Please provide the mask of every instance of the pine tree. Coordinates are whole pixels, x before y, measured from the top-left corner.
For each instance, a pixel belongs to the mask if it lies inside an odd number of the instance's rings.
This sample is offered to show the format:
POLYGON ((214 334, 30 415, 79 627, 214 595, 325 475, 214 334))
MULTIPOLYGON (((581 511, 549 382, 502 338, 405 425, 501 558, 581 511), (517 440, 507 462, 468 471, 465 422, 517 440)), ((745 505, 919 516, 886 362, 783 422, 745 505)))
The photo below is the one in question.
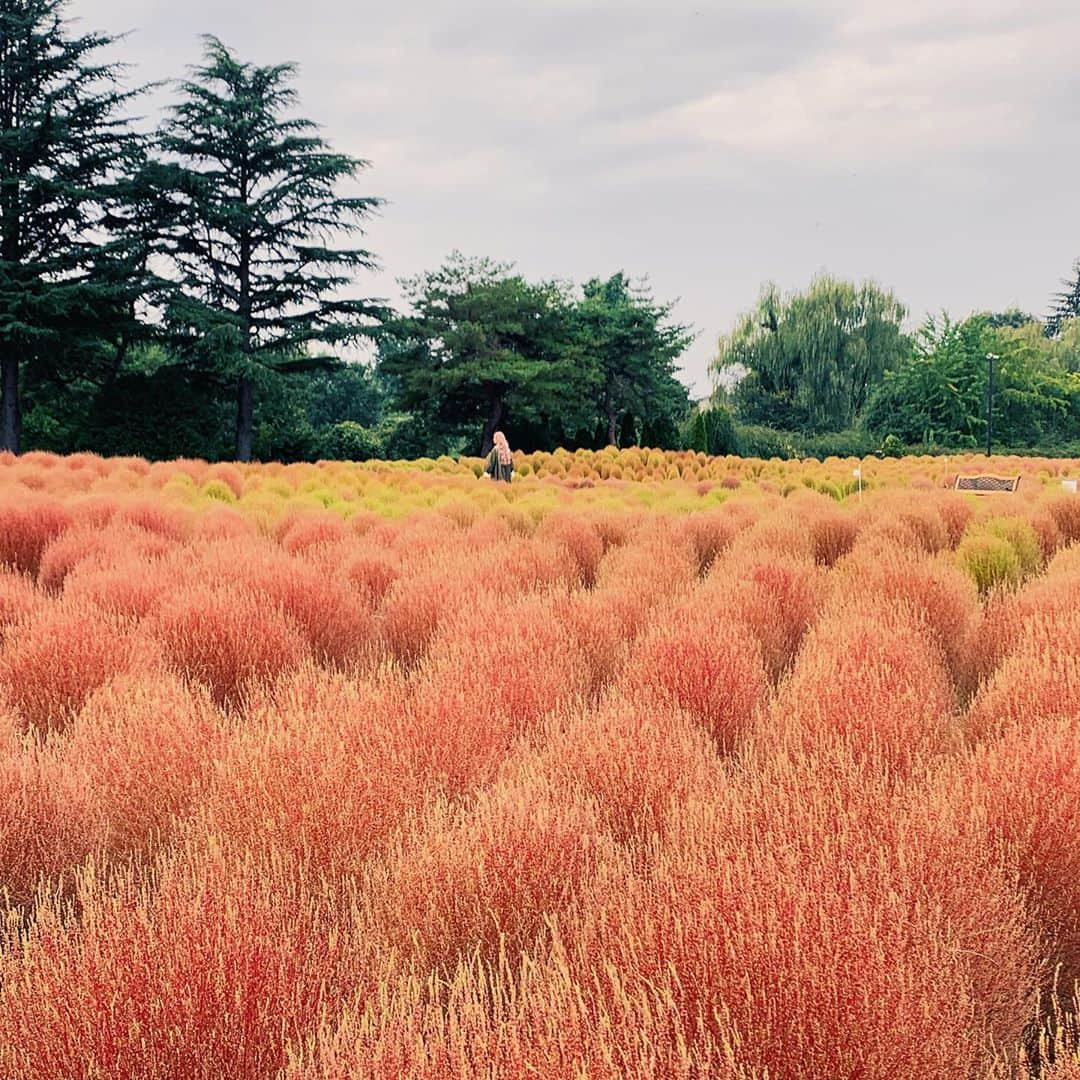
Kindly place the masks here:
POLYGON ((1052 310, 1045 322, 1045 333, 1047 337, 1056 337, 1059 333, 1063 324, 1070 319, 1080 316, 1080 259, 1074 263, 1072 279, 1063 281, 1064 289, 1055 296, 1052 310))
POLYGON ((127 106, 135 92, 120 88, 120 66, 96 59, 115 39, 100 33, 72 36, 64 19, 65 0, 0 0, 0 448, 19 452, 21 428, 20 382, 30 364, 47 377, 57 377, 61 358, 77 366, 88 361, 96 342, 112 334, 117 324, 127 318, 137 277, 129 273, 127 250, 104 227, 109 206, 117 196, 117 183, 128 171, 140 144, 127 119, 127 106))
POLYGON ((495 431, 508 424, 536 424, 571 433, 589 422, 588 402, 594 392, 593 371, 579 363, 573 342, 572 302, 558 283, 531 283, 512 271, 513 267, 453 253, 441 268, 400 282, 411 311, 388 325, 380 343, 379 371, 389 380, 398 408, 421 415, 433 426, 456 431, 475 425, 480 428, 479 451, 489 453, 495 431))
POLYGON ((686 391, 675 375, 675 362, 694 339, 690 328, 670 321, 672 305, 657 304, 645 289, 634 289, 621 271, 606 280, 592 279, 583 286, 583 298, 577 309, 578 330, 585 360, 594 366, 597 391, 596 407, 607 426, 606 444, 615 445, 622 417, 629 413, 642 417, 647 424, 654 424, 660 414, 679 421, 690 406, 686 391))
POLYGON ((236 458, 251 460, 256 383, 267 375, 328 367, 332 359, 311 355, 311 346, 347 343, 371 332, 372 323, 386 312, 370 300, 338 298, 357 270, 374 268, 374 258, 368 250, 330 246, 336 238, 361 233, 361 223, 382 203, 374 197, 341 197, 335 192, 340 183, 355 179, 368 162, 331 151, 310 120, 285 116, 296 102, 294 64, 260 67, 238 61, 218 39, 207 37, 204 61, 181 86, 182 99, 173 109, 160 134, 160 147, 166 156, 171 220, 166 226, 166 248, 175 269, 177 290, 166 315, 171 329, 220 374, 234 383, 237 395, 236 458))

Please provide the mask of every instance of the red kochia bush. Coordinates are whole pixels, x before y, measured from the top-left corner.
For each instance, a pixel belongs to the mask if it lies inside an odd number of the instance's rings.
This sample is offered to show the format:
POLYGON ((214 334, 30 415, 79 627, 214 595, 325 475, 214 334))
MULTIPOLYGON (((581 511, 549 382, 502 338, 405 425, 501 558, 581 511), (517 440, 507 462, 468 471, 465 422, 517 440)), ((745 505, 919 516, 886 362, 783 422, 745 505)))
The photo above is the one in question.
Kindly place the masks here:
MULTIPOLYGON (((1053 961, 1046 973, 1046 990, 1051 992, 1056 974, 1059 988, 1066 998, 1071 997, 1075 981, 1080 978, 1080 834, 1076 826, 1080 794, 1080 724, 1075 710, 1055 718, 1026 713, 1021 722, 1012 724, 998 738, 976 749, 945 782, 951 802, 983 826, 987 848, 1001 845, 1009 859, 1016 861, 1020 883, 1053 961)), ((1073 668, 1072 678, 1080 677, 1080 668, 1073 668)))
POLYGON ((759 645, 751 631, 742 623, 731 620, 724 612, 701 606, 693 599, 655 617, 654 627, 640 638, 634 648, 632 661, 617 683, 619 691, 645 701, 652 700, 673 704, 689 713, 710 732, 723 752, 735 750, 758 708, 767 699, 769 687, 759 645))
POLYGON ((649 866, 621 881, 605 881, 603 894, 585 894, 565 917, 571 965, 583 983, 595 982, 602 1005, 626 997, 670 1002, 682 1021, 681 1037, 692 1046, 704 1039, 728 1048, 733 1076, 861 1077, 876 1080, 907 1076, 948 1078, 986 1075, 999 1046, 1016 1046, 1030 1013, 1036 953, 1012 879, 976 836, 852 762, 781 758, 748 762, 738 783, 687 802, 649 866))
POLYGON ((984 683, 972 701, 966 720, 967 737, 973 742, 993 737, 1013 725, 1038 726, 1041 722, 1080 717, 1080 611, 1074 606, 1030 615, 1018 643, 1008 658, 988 681, 984 683))
POLYGON ((206 685, 219 704, 237 707, 243 704, 246 693, 260 681, 266 682, 295 667, 311 654, 294 623, 277 609, 238 589, 215 589, 188 587, 178 591, 162 603, 158 612, 147 624, 163 646, 167 660, 181 676, 206 685))
POLYGON ((320 662, 345 668, 356 666, 373 655, 376 647, 374 619, 365 598, 354 593, 347 584, 328 571, 307 565, 297 558, 274 557, 250 558, 237 577, 245 590, 251 592, 257 601, 276 608, 288 617, 302 634, 320 662))
POLYGON ((854 604, 837 608, 814 628, 787 679, 781 684, 774 706, 758 727, 757 736, 764 749, 782 744, 808 752, 840 741, 856 759, 869 758, 903 770, 956 744, 959 736, 954 714, 955 700, 940 651, 927 635, 925 626, 901 612, 867 610, 854 604))
POLYGON ((401 722, 405 692, 399 682, 389 678, 367 683, 307 666, 284 676, 250 703, 246 723, 237 729, 219 753, 199 795, 197 826, 206 835, 220 836, 239 851, 273 849, 289 856, 306 875, 336 884, 348 874, 358 873, 368 855, 379 850, 407 811, 423 804, 425 788, 413 761, 414 749, 401 722))
POLYGON ((786 557, 778 554, 765 554, 744 552, 724 559, 717 563, 694 601, 749 627, 761 646, 763 659, 770 679, 775 684, 792 662, 807 631, 816 619, 827 591, 827 581, 822 570, 806 559, 786 557))
POLYGON ((73 869, 104 842, 108 827, 88 775, 67 766, 60 748, 55 743, 45 746, 15 738, 9 729, 0 749, 0 843, 0 900, 27 907, 38 889, 47 886, 54 892, 73 869))
POLYGON ((388 656, 406 668, 415 667, 426 653, 441 622, 449 615, 467 602, 467 598, 474 590, 470 577, 470 561, 464 558, 448 559, 433 566, 427 566, 400 577, 388 591, 382 605, 379 623, 381 643, 388 656))
POLYGON ((98 567, 84 563, 67 575, 64 584, 64 595, 66 599, 118 616, 125 616, 137 620, 146 617, 175 584, 158 564, 133 558, 116 566, 98 567))
POLYGON ((1060 494, 1046 501, 1045 507, 1057 526, 1061 539, 1067 544, 1080 544, 1080 499, 1074 495, 1060 494))
POLYGON ((492 595, 478 595, 472 608, 447 619, 432 650, 417 674, 409 720, 428 782, 453 794, 488 780, 508 754, 516 738, 534 730, 546 714, 588 692, 589 674, 579 655, 567 646, 566 635, 555 620, 553 603, 545 597, 527 597, 510 606, 492 595))
POLYGON ((972 692, 983 682, 990 678, 1003 661, 1020 646, 1026 631, 1037 623, 1044 626, 1049 636, 1043 635, 1045 644, 1050 644, 1054 636, 1052 624, 1062 618, 1068 619, 1076 606, 1075 597, 1080 589, 1080 560, 1074 565, 1069 553, 1074 549, 1065 549, 1051 564, 1044 575, 1031 580, 1018 592, 997 593, 989 597, 971 635, 969 650, 969 687, 972 692))
POLYGON ((45 604, 45 600, 35 588, 32 580, 21 574, 0 570, 0 644, 9 626, 28 618, 45 604))
MULTIPOLYGON (((584 795, 593 799, 606 827, 619 841, 643 840, 666 829, 669 818, 693 792, 712 789, 727 781, 711 740, 692 717, 671 704, 637 700, 626 695, 610 694, 593 709, 572 709, 550 716, 536 745, 522 751, 529 767, 548 778, 556 791, 566 790, 569 801, 584 795)), ((524 769, 525 764, 514 762, 509 768, 524 769)))
POLYGON ((968 683, 970 637, 979 611, 977 590, 967 575, 943 558, 933 558, 902 548, 891 542, 876 542, 869 538, 866 543, 858 542, 849 555, 840 560, 833 572, 833 591, 840 603, 847 599, 870 600, 881 609, 908 606, 924 620, 927 633, 943 653, 950 673, 959 686, 968 683))
POLYGON ((70 513, 63 504, 44 498, 33 498, 13 502, 0 499, 0 567, 7 565, 23 573, 34 575, 38 569, 42 553, 46 546, 70 524, 70 513))
POLYGON ((360 890, 369 927, 381 938, 382 951, 397 950, 419 975, 451 970, 458 961, 474 954, 487 963, 496 963, 501 949, 515 958, 545 931, 545 917, 559 912, 591 874, 606 850, 594 809, 584 799, 569 800, 551 791, 542 781, 524 775, 483 791, 469 809, 443 802, 436 805, 409 830, 384 865, 375 866, 360 890))
POLYGON ((198 782, 221 752, 224 720, 204 690, 186 686, 173 674, 159 672, 150 677, 144 674, 119 676, 91 694, 70 727, 62 750, 64 767, 72 773, 86 778, 95 794, 95 804, 104 817, 108 831, 107 850, 112 855, 146 852, 169 841, 177 824, 190 811, 198 782))
POLYGON ((321 513, 311 512, 291 519, 283 519, 278 533, 282 548, 290 554, 298 554, 318 545, 338 542, 348 535, 347 525, 338 515, 327 512, 321 513))
POLYGON ((158 651, 146 638, 133 633, 132 625, 109 617, 84 604, 53 604, 19 625, 17 633, 8 633, 0 650, 0 688, 25 725, 43 731, 64 729, 92 692, 113 677, 127 672, 149 673, 159 669, 158 651))
POLYGON ((38 584, 42 589, 56 592, 63 586, 67 576, 77 568, 109 569, 130 566, 136 561, 150 565, 178 547, 174 541, 130 524, 111 523, 104 526, 81 526, 70 529, 48 546, 43 553, 38 574, 38 584))
POLYGON ((598 566, 605 551, 605 545, 595 526, 581 516, 563 511, 558 511, 549 515, 538 527, 536 535, 562 546, 568 551, 577 567, 580 583, 590 588, 595 580, 598 566))
POLYGON ((71 923, 51 901, 41 905, 23 944, 0 955, 0 1075, 29 1080, 174 1077, 189 1080, 266 1080, 284 1066, 287 1043, 300 1041, 315 1027, 322 1009, 363 986, 369 966, 367 944, 310 889, 282 872, 273 852, 221 855, 210 840, 204 849, 190 844, 177 850, 158 871, 153 891, 144 884, 145 867, 114 874, 84 873, 78 893, 79 920, 71 923))

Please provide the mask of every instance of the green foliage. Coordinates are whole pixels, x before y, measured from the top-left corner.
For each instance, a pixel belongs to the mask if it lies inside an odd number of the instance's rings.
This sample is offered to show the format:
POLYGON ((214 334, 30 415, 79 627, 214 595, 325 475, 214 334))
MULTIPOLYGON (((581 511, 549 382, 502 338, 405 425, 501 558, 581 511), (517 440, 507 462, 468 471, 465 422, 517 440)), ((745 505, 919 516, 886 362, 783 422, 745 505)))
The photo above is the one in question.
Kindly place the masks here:
POLYGON ((412 310, 388 324, 380 340, 378 370, 387 380, 399 409, 424 416, 428 424, 447 433, 482 428, 475 450, 489 450, 494 432, 509 421, 556 422, 563 432, 573 432, 584 425, 584 403, 593 398, 595 386, 590 371, 583 372, 570 349, 568 309, 570 301, 565 289, 554 283, 531 284, 511 271, 511 267, 484 259, 471 260, 455 252, 443 267, 400 283, 412 310))
MULTIPOLYGON (((365 249, 330 246, 333 238, 354 235, 380 201, 369 197, 341 197, 335 192, 340 183, 354 180, 367 162, 331 151, 311 121, 285 116, 296 101, 292 64, 258 67, 238 61, 217 39, 207 37, 204 62, 181 87, 181 100, 174 106, 158 140, 169 162, 158 174, 161 202, 169 211, 161 226, 177 283, 166 314, 173 333, 222 377, 235 381, 237 392, 236 454, 242 461, 251 458, 254 435, 254 387, 260 371, 278 373, 317 369, 322 361, 308 350, 316 343, 335 345, 366 335, 383 309, 367 300, 341 298, 357 270, 372 268, 373 256, 365 249)), ((260 435, 261 451, 269 447, 260 435)))
POLYGON ((736 425, 736 436, 738 451, 741 456, 768 459, 775 458, 788 459, 800 457, 799 448, 796 442, 797 436, 790 432, 776 429, 762 425, 736 425))
POLYGON ((347 420, 330 425, 323 434, 321 445, 322 456, 333 459, 364 461, 384 456, 385 447, 379 433, 354 421, 347 420))
MULTIPOLYGON (((216 460, 228 455, 228 444, 223 438, 231 411, 228 400, 222 396, 218 387, 208 384, 185 366, 167 363, 149 374, 126 372, 111 382, 94 397, 85 420, 85 446, 105 455, 137 455, 159 460, 183 457, 216 460)), ((66 449, 84 448, 78 445, 66 449)))
POLYGON ((1072 277, 1062 282, 1063 288, 1053 299, 1051 311, 1046 320, 1045 327, 1046 336, 1052 338, 1057 336, 1066 321, 1080 317, 1080 258, 1074 263, 1072 277))
POLYGON ((596 405, 598 416, 607 422, 605 444, 629 445, 636 440, 636 435, 628 442, 620 437, 619 424, 629 414, 648 418, 653 425, 679 422, 690 407, 687 391, 675 376, 675 362, 694 339, 687 327, 670 322, 672 306, 657 304, 645 289, 632 287, 625 275, 619 272, 606 280, 592 279, 584 285, 582 298, 573 308, 572 347, 584 368, 590 368, 589 381, 596 385, 596 405))
POLYGON ((849 458, 861 458, 874 455, 879 449, 878 441, 862 429, 848 429, 850 430, 801 437, 798 442, 801 457, 813 457, 824 461, 827 457, 849 458))
POLYGON ((962 539, 956 550, 956 561, 974 582, 983 596, 998 588, 1014 588, 1019 585, 1023 575, 1020 560, 1012 544, 1003 538, 986 533, 971 533, 962 539))
POLYGON ((774 284, 766 286, 755 310, 742 317, 730 335, 721 338, 712 369, 719 375, 740 366, 749 371, 732 393, 740 418, 748 422, 810 432, 850 428, 860 415, 869 395, 886 370, 907 353, 909 345, 900 328, 906 312, 895 296, 868 282, 858 285, 821 276, 805 293, 782 297, 774 284))
POLYGON ((682 442, 683 448, 718 456, 739 453, 740 448, 732 415, 726 407, 715 406, 696 409, 683 429, 682 442))
MULTIPOLYGON (((72 35, 64 18, 64 0, 1 0, 0 11, 0 194, 0 448, 19 451, 21 423, 20 389, 26 380, 62 382, 95 375, 107 356, 101 344, 113 336, 118 325, 126 323, 143 280, 128 261, 124 242, 107 231, 109 209, 118 199, 117 183, 138 156, 139 144, 128 119, 132 94, 118 88, 119 65, 99 60, 97 55, 116 40, 104 34, 72 35)), ((35 419, 38 435, 48 426, 35 419)))
POLYGON ((1022 518, 1014 517, 997 517, 984 522, 982 528, 989 535, 1002 540, 1009 544, 1016 556, 1020 575, 1024 578, 1040 571, 1044 561, 1042 548, 1030 522, 1022 518))
POLYGON ((868 405, 864 422, 868 430, 882 437, 892 436, 901 443, 974 449, 985 435, 989 353, 995 354, 994 432, 999 443, 1018 446, 1067 437, 1077 431, 1080 420, 1080 378, 1062 368, 1053 356, 1053 347, 1030 324, 996 329, 981 314, 955 324, 946 317, 928 319, 916 336, 913 355, 888 374, 868 405))
POLYGON ((512 271, 512 267, 454 253, 443 267, 402 283, 411 311, 389 323, 380 341, 378 373, 386 379, 398 408, 422 417, 430 429, 449 435, 481 435, 473 451, 488 451, 494 431, 504 427, 514 445, 527 449, 551 449, 560 445, 605 445, 618 440, 621 421, 628 415, 642 423, 642 436, 660 434, 669 439, 687 407, 687 392, 674 375, 674 361, 690 340, 685 328, 669 323, 670 308, 655 303, 645 291, 632 289, 623 275, 587 283, 579 300, 566 285, 553 282, 531 283, 512 271))

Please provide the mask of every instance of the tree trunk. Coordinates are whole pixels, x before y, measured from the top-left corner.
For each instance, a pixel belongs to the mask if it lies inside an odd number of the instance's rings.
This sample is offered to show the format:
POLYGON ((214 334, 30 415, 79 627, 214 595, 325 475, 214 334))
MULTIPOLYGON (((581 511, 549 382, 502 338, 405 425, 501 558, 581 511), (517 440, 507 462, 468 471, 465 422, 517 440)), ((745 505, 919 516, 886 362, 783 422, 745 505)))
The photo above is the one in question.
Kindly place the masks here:
POLYGON ((499 427, 504 415, 504 403, 501 397, 491 398, 491 413, 483 429, 481 456, 486 457, 491 451, 494 445, 493 438, 495 432, 499 427))
POLYGON ((5 354, 0 359, 0 414, 0 450, 10 451, 16 454, 20 453, 21 418, 19 396, 19 364, 17 356, 5 354))
POLYGON ((252 453, 254 404, 253 384, 248 377, 241 377, 238 384, 238 405, 236 435, 236 459, 241 462, 250 462, 252 453))
POLYGON ((615 446, 617 439, 617 413, 609 407, 607 411, 608 426, 607 433, 607 446, 615 446))

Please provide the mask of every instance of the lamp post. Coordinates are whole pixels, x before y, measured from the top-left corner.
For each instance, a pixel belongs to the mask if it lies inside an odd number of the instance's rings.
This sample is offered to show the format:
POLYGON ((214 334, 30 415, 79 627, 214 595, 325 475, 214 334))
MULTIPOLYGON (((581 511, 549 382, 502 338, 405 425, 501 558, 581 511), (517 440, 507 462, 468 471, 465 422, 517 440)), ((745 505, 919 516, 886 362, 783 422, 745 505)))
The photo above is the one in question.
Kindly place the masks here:
POLYGON ((998 354, 987 353, 986 357, 988 362, 987 407, 987 421, 986 454, 989 458, 992 453, 993 425, 993 416, 992 412, 994 388, 994 362, 1000 358, 998 354))

